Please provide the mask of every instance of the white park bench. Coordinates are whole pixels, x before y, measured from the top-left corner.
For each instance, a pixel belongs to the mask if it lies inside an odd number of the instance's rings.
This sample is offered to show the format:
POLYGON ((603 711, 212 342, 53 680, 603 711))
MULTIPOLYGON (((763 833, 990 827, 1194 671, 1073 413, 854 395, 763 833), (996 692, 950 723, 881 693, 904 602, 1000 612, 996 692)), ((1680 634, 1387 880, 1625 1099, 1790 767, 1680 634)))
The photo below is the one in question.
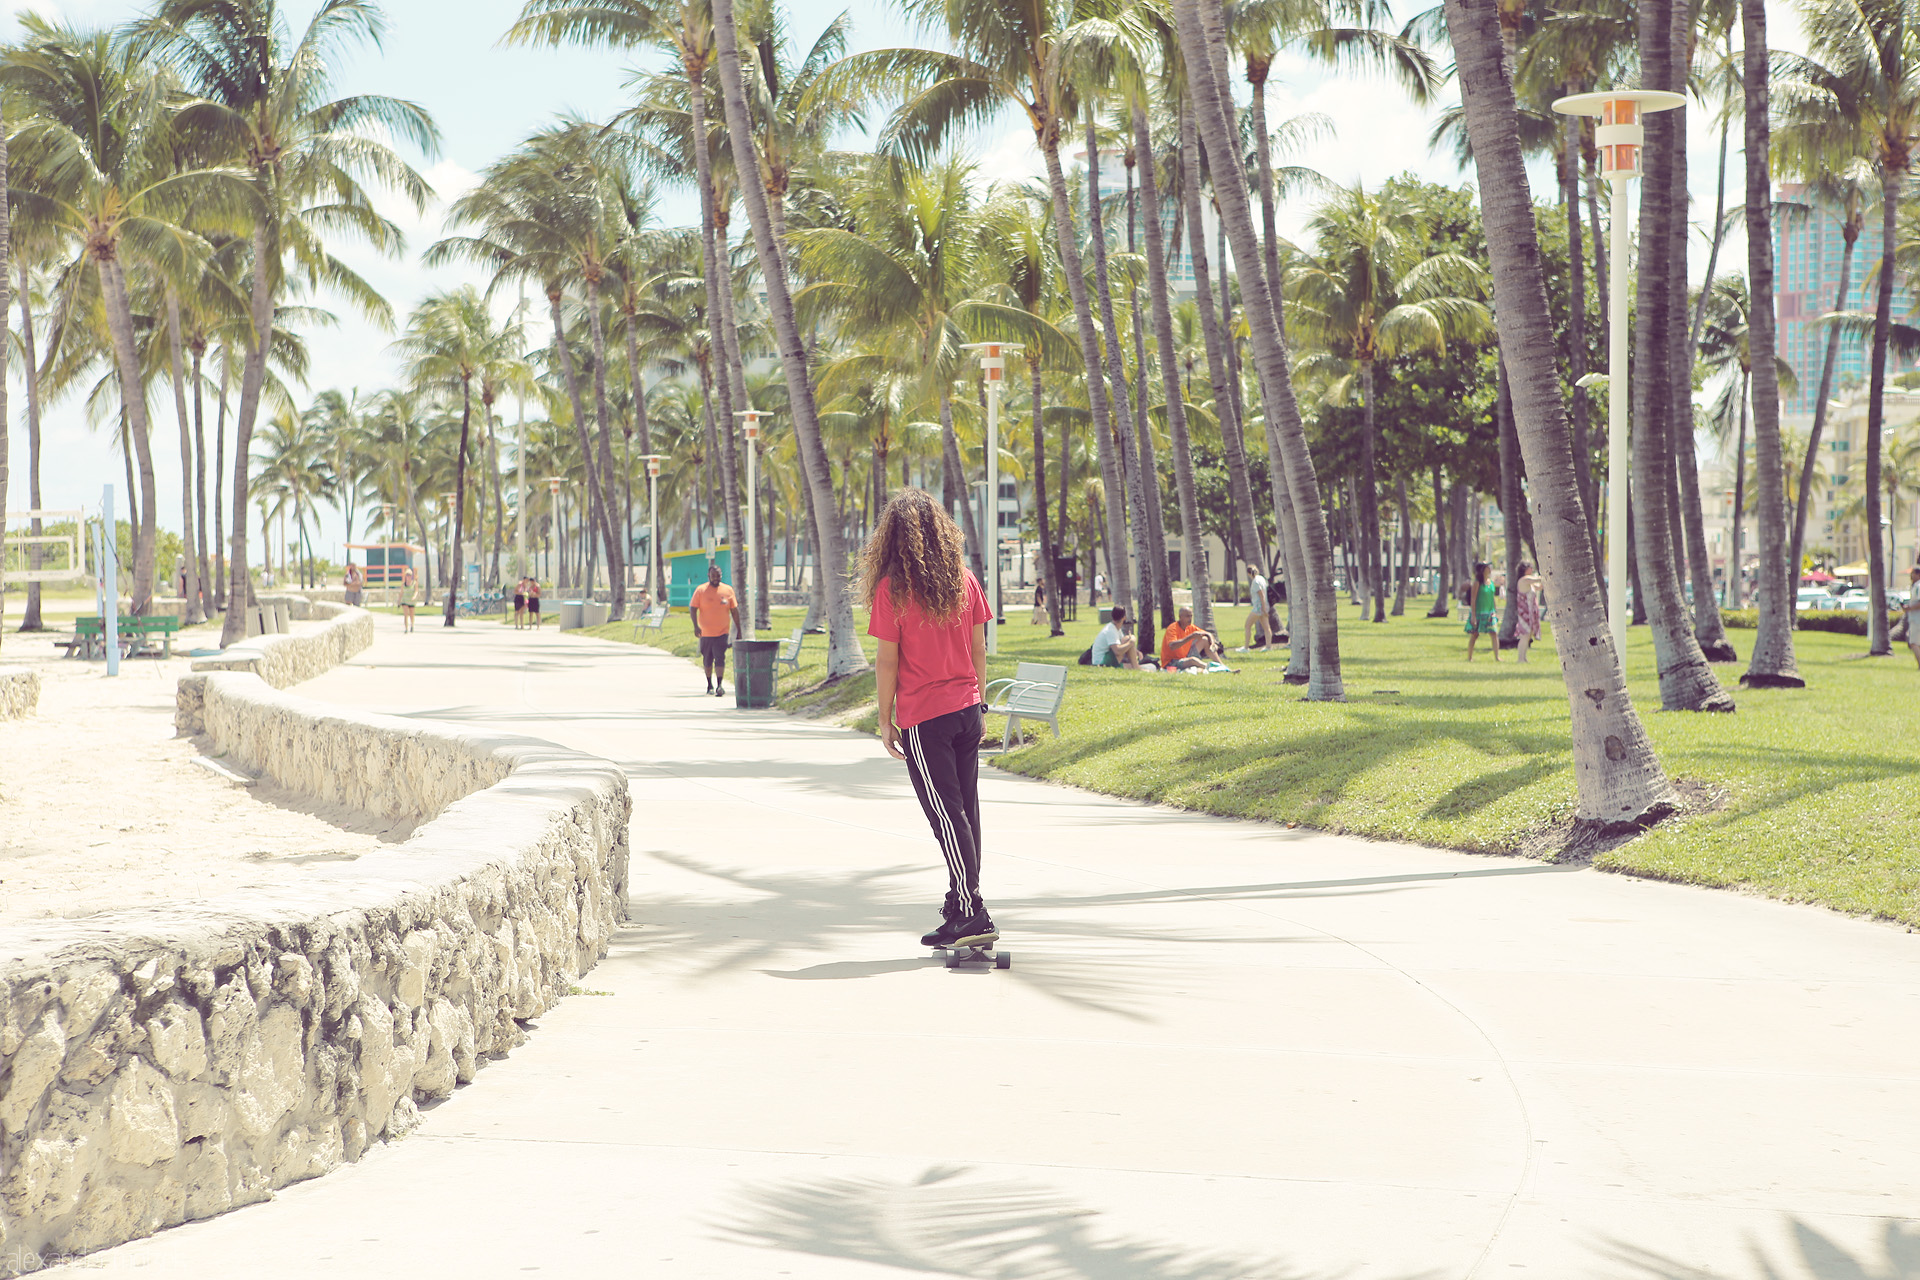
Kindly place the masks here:
POLYGON ((804 643, 805 632, 803 627, 795 627, 790 638, 782 642, 775 659, 777 663, 784 666, 790 671, 797 671, 798 662, 804 643))
POLYGON ((1066 667, 1023 662, 1018 664, 1016 677, 991 681, 983 692, 989 713, 1006 714, 1009 718, 1002 744, 1002 753, 1012 743, 1021 720, 1044 721, 1059 736, 1058 716, 1065 692, 1066 667))
POLYGON ((633 638, 637 642, 643 629, 652 631, 657 635, 661 633, 670 608, 663 604, 657 605, 635 620, 633 638))

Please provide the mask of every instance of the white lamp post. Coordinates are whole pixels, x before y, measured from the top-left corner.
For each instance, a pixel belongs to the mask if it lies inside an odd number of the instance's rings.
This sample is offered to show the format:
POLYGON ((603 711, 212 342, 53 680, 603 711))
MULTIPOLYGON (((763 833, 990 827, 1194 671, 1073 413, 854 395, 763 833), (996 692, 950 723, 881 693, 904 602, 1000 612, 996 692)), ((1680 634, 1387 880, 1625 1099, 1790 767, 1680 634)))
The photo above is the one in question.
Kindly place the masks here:
POLYGON ((1655 90, 1615 90, 1562 97, 1552 104, 1556 112, 1599 117, 1595 138, 1600 155, 1601 172, 1611 183, 1611 259, 1609 265, 1609 348, 1608 359, 1609 469, 1607 495, 1608 590, 1609 625, 1617 657, 1624 671, 1628 611, 1626 603, 1630 393, 1627 379, 1629 364, 1627 304, 1629 230, 1628 193, 1631 180, 1641 175, 1644 140, 1643 114, 1684 106, 1684 95, 1655 90))
POLYGON ((747 621, 744 629, 750 639, 754 635, 755 621, 753 592, 757 589, 757 457, 760 419, 770 415, 750 409, 736 412, 736 416, 742 418, 746 445, 747 478, 746 569, 739 594, 747 621))
MULTIPOLYGON (((557 476, 545 477, 550 496, 549 515, 550 531, 549 540, 549 548, 555 540, 565 536, 559 522, 559 497, 565 478, 557 476)), ((554 571, 551 561, 551 550, 549 550, 547 567, 550 577, 554 571)), ((556 578, 554 586, 557 592, 561 585, 556 578)))
POLYGON ((986 586, 991 617, 987 624, 986 637, 988 654, 997 654, 997 628, 1000 618, 999 566, 997 436, 1000 394, 1005 384, 1006 355, 1021 353, 1022 344, 987 342, 964 345, 964 349, 978 352, 986 390, 988 410, 985 449, 985 465, 987 484, 986 510, 982 518, 989 581, 986 586))
POLYGON ((647 467, 648 487, 649 543, 649 559, 647 589, 653 594, 655 605, 662 605, 667 603, 658 581, 658 571, 661 564, 658 539, 657 500, 657 483, 664 455, 642 455, 647 467))

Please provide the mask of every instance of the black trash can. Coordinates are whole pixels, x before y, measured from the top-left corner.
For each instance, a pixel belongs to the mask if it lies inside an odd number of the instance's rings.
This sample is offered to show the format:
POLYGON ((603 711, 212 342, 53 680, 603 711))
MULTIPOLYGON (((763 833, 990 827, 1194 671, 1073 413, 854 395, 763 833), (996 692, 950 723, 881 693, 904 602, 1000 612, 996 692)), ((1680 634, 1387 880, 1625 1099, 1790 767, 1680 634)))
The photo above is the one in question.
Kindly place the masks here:
POLYGON ((779 641, 735 639, 732 645, 734 660, 734 678, 737 708, 746 709, 764 709, 773 706, 775 699, 775 659, 779 646, 779 641))

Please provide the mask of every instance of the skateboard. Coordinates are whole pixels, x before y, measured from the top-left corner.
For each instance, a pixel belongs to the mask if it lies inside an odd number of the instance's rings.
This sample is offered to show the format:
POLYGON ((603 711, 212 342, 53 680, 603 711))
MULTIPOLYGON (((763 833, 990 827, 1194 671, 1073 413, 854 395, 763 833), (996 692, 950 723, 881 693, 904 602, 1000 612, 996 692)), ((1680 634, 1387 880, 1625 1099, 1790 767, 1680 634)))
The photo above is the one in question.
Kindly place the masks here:
POLYGON ((990 963, 995 969, 1006 970, 1011 967, 1011 952, 993 946, 1000 936, 997 932, 970 939, 965 939, 948 946, 935 946, 934 952, 943 954, 945 965, 948 969, 955 969, 964 964, 979 963, 990 963))

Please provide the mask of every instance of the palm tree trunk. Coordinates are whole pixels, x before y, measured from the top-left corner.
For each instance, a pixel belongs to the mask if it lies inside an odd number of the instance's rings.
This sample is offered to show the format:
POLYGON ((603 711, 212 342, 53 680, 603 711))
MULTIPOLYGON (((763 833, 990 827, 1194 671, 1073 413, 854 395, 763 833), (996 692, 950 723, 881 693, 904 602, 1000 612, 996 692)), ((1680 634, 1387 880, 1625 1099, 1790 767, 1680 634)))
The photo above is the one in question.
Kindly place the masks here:
MULTIPOLYGON (((957 501, 961 514, 961 525, 975 576, 984 584, 986 580, 982 529, 976 518, 967 471, 960 453, 952 416, 951 397, 947 383, 942 382, 939 394, 939 410, 945 483, 957 501)), ((989 510, 996 504, 990 497, 989 510)))
MULTIPOLYGON (((730 265, 731 257, 727 211, 716 206, 716 237, 718 298, 722 320, 719 336, 724 353, 722 366, 732 409, 735 413, 753 408, 744 383, 744 362, 738 343, 738 325, 730 265)), ((741 505, 744 470, 737 451, 741 442, 734 419, 730 417, 721 421, 720 479, 729 541, 736 547, 744 547, 745 536, 741 505)))
POLYGON ((1869 568, 1869 654, 1879 656, 1891 653, 1886 600, 1886 559, 1878 534, 1883 495, 1881 476, 1883 457, 1886 375, 1894 283, 1899 197, 1906 184, 1905 175, 1882 172, 1882 252, 1876 305, 1866 437, 1865 520, 1869 568))
POLYGON ((1748 432, 1749 376, 1744 370, 1741 377, 1740 411, 1734 460, 1735 484, 1731 532, 1731 553, 1727 576, 1727 607, 1737 609, 1745 607, 1741 576, 1744 566, 1743 523, 1747 469, 1745 455, 1748 432))
MULTIPOLYGON (((819 577, 824 580, 829 628, 828 675, 832 678, 858 673, 868 666, 854 628, 852 604, 845 577, 846 551, 839 527, 826 518, 833 508, 833 480, 819 425, 805 349, 795 317, 784 260, 774 240, 762 182, 744 181, 741 185, 767 292, 767 303, 789 393, 789 409, 819 518, 815 521, 821 550, 819 577)), ((750 176, 758 170, 752 142, 752 123, 745 98, 732 0, 715 0, 713 18, 717 37, 723 103, 737 171, 750 176)))
MULTIPOLYGON (((559 355, 563 378, 572 408, 585 483, 581 509, 584 538, 590 548, 597 532, 604 542, 610 542, 612 536, 605 526, 606 514, 600 500, 600 490, 594 463, 592 446, 586 425, 587 419, 575 366, 565 334, 560 290, 550 287, 547 292, 554 331, 554 346, 559 355)), ((590 553, 586 567, 585 591, 592 592, 593 567, 590 553)))
POLYGON ((170 285, 165 287, 165 300, 170 379, 179 427, 182 470, 182 552, 185 565, 184 603, 184 624, 193 625, 205 620, 200 597, 200 582, 193 500, 193 455, 192 430, 187 401, 178 297, 170 285))
MULTIPOLYGON (((27 399, 29 509, 41 510, 41 450, 39 384, 29 265, 23 258, 19 263, 20 283, 19 297, 21 313, 25 380, 27 399)), ((41 612, 41 583, 28 583, 26 608, 20 631, 38 631, 44 629, 41 612)), ((43 535, 43 523, 36 517, 29 526, 32 536, 43 535)), ((31 544, 36 550, 29 560, 30 568, 42 567, 37 544, 31 544)), ((0 510, 4 509, 4 500, 0 500, 0 510)))
POLYGON ((1406 589, 1411 551, 1411 525, 1407 489, 1404 475, 1397 475, 1396 480, 1396 502, 1399 512, 1398 569, 1395 575, 1394 603, 1391 610, 1392 616, 1403 616, 1405 612, 1406 589))
MULTIPOLYGON (((1158 602, 1161 615, 1161 628, 1174 622, 1174 606, 1156 453, 1148 419, 1150 368, 1146 353, 1146 326, 1143 322, 1139 288, 1130 288, 1130 320, 1133 333, 1135 362, 1134 407, 1135 432, 1137 437, 1138 479, 1135 490, 1144 522, 1149 574, 1142 584, 1143 616, 1147 613, 1145 602, 1158 602)), ((1128 169, 1128 253, 1137 253, 1137 210, 1134 174, 1138 161, 1128 169)), ((1151 152, 1145 152, 1145 168, 1153 167, 1151 152)))
MULTIPOLYGON (((1228 479, 1228 490, 1242 560, 1264 560, 1251 492, 1251 481, 1242 425, 1236 413, 1226 358, 1226 338, 1216 314, 1204 225, 1201 212, 1199 147, 1193 112, 1183 104, 1180 110, 1180 184, 1190 256, 1196 287, 1196 298, 1228 479)), ((1306 635, 1294 632, 1292 659, 1303 659, 1309 647, 1306 635)), ((1228 565, 1229 576, 1238 579, 1237 565, 1228 565)), ((1287 558, 1290 571, 1294 562, 1287 558)))
POLYGON ((253 600, 246 550, 246 509, 251 441, 265 379, 265 367, 271 339, 273 306, 269 280, 273 262, 271 237, 267 218, 257 219, 251 236, 253 260, 250 305, 253 338, 243 363, 239 402, 236 412, 233 487, 232 551, 229 564, 228 609, 220 641, 223 648, 245 637, 245 607, 253 600))
MULTIPOLYGON (((1439 585, 1434 603, 1427 616, 1434 618, 1448 618, 1452 586, 1454 580, 1449 524, 1441 466, 1436 462, 1431 468, 1434 509, 1433 529, 1435 549, 1434 560, 1438 567, 1439 585)), ((1574 454, 1576 466, 1576 488, 1578 484, 1577 470, 1581 455, 1577 450, 1574 454)))
POLYGON ((602 513, 601 530, 609 572, 611 595, 610 621, 623 620, 626 600, 625 550, 615 536, 613 516, 617 496, 613 486, 615 471, 611 439, 611 427, 606 395, 606 342, 600 310, 598 278, 590 274, 587 283, 587 310, 595 357, 593 369, 598 451, 598 484, 596 491, 602 513))
POLYGON ((469 380, 462 378, 462 409, 461 428, 455 463, 455 495, 448 560, 450 571, 444 607, 444 627, 455 626, 456 604, 463 573, 463 552, 462 543, 464 526, 466 469, 471 415, 471 397, 469 380))
POLYGON ((195 478, 195 506, 196 554, 200 580, 200 590, 206 612, 204 616, 211 617, 216 606, 213 599, 216 589, 209 555, 207 473, 204 422, 203 340, 197 341, 192 360, 195 478))
POLYGON ((1191 587, 1195 622, 1204 630, 1215 631, 1208 566, 1205 559, 1188 427, 1186 420, 1167 284, 1165 247, 1160 224, 1161 207, 1150 127, 1143 105, 1137 98, 1130 107, 1135 146, 1139 158, 1142 216, 1148 272, 1148 290, 1174 457, 1175 484, 1182 526, 1187 577, 1191 587))
MULTIPOLYGON (((1531 200, 1519 141, 1517 105, 1502 63, 1495 0, 1445 0, 1483 207, 1483 218, 1491 259, 1500 341, 1509 358, 1516 425, 1542 528, 1579 528, 1584 519, 1567 432, 1531 200)), ((1590 539, 1547 536, 1541 548, 1548 609, 1568 695, 1577 790, 1576 823, 1584 829, 1623 830, 1644 826, 1676 811, 1679 799, 1661 767, 1628 694, 1620 660, 1614 655, 1590 539)))
MULTIPOLYGON (((1101 444, 1110 536, 1111 603, 1132 610, 1136 605, 1132 575, 1127 559, 1127 498, 1137 514, 1140 510, 1137 469, 1133 464, 1128 436, 1131 413, 1117 326, 1114 321, 1101 213, 1098 150, 1090 106, 1087 119, 1087 180, 1090 245, 1095 273, 1094 292, 1098 294, 1101 331, 1087 330, 1096 359, 1088 368, 1089 388, 1098 385, 1104 368, 1107 392, 1112 399, 1111 441, 1096 417, 1096 430, 1101 444), (1103 337, 1106 364, 1099 363, 1103 337)), ((1142 546, 1135 547, 1142 574, 1152 573, 1142 546)), ((1138 637, 1143 647, 1151 643, 1150 618, 1138 637)))
MULTIPOLYGON (((1099 464, 1103 481, 1109 567, 1109 590, 1117 590, 1124 564, 1117 571, 1112 563, 1111 546, 1125 543, 1124 516, 1120 506, 1120 492, 1111 455, 1109 408, 1101 368, 1100 352, 1078 250, 1077 236, 1064 176, 1058 157, 1057 124, 1051 122, 1036 134, 1045 161, 1055 217, 1056 238, 1074 310, 1099 464)), ((1068 431, 1063 428, 1061 489, 1062 495, 1062 524, 1065 528, 1068 481, 1068 431)), ((1088 567, 1090 575, 1095 567, 1090 557, 1088 567)))
MULTIPOLYGON (((213 555, 215 574, 215 609, 223 610, 229 609, 228 559, 225 527, 226 509, 223 503, 223 486, 225 482, 225 431, 228 407, 228 393, 232 362, 230 349, 223 347, 216 418, 215 443, 214 486, 212 503, 214 524, 213 555)), ((243 597, 235 608, 244 607, 246 601, 243 597)), ((226 644, 223 631, 222 645, 226 644)))
MULTIPOLYGON (((1838 328, 1832 328, 1829 334, 1805 457, 1802 465, 1786 572, 1789 602, 1797 600, 1808 512, 1834 377, 1841 334, 1838 328)), ((1843 226, 1844 243, 1834 311, 1845 310, 1851 287, 1851 261, 1858 232, 1851 217, 1843 226)))
MULTIPOLYGON (((1271 442, 1277 437, 1279 465, 1284 469, 1300 544, 1300 560, 1289 568, 1289 598, 1304 607, 1313 633, 1308 698, 1316 700, 1344 700, 1338 645, 1338 617, 1330 570, 1330 547, 1319 487, 1293 391, 1285 342, 1274 321, 1276 315, 1247 201, 1247 184, 1240 166, 1221 75, 1213 57, 1227 47, 1217 0, 1176 0, 1174 8, 1201 140, 1214 171, 1222 221, 1232 241, 1257 364, 1261 375, 1271 442)), ((1301 640, 1301 630, 1291 633, 1295 644, 1301 640)))
MULTIPOLYGON (((1686 314, 1675 307, 1675 272, 1684 273, 1684 262, 1676 262, 1673 219, 1685 223, 1684 208, 1677 207, 1675 176, 1684 137, 1685 107, 1654 114, 1647 119, 1636 315, 1637 349, 1641 354, 1634 373, 1633 516, 1641 595, 1645 596, 1664 710, 1731 711, 1734 705, 1699 648, 1676 573, 1670 495, 1674 485, 1674 437, 1686 424, 1676 422, 1676 384, 1686 373, 1675 366, 1683 349, 1674 332, 1686 314)), ((1643 79, 1651 89, 1685 88, 1677 50, 1683 45, 1685 5, 1678 0, 1645 0, 1637 11, 1643 79)))
MULTIPOLYGON (((701 207, 702 252, 707 298, 707 315, 713 355, 720 367, 714 374, 718 384, 720 433, 730 441, 736 409, 748 407, 736 402, 734 371, 739 361, 732 345, 729 303, 732 285, 727 259, 716 242, 716 233, 725 220, 716 200, 708 133, 705 77, 706 59, 682 58, 689 94, 689 118, 701 207)), ((728 539, 738 546, 740 541, 737 496, 733 488, 732 448, 730 442, 724 455, 714 460, 720 464, 727 518, 728 539)), ((737 170, 742 175, 758 174, 758 160, 737 170)), ((742 187, 760 187, 758 182, 742 181, 742 187)))
POLYGON ((1359 537, 1363 547, 1362 565, 1369 578, 1368 594, 1371 598, 1375 624, 1385 622, 1384 576, 1380 571, 1381 532, 1379 510, 1376 448, 1377 424, 1375 413, 1375 371, 1373 359, 1361 361, 1361 379, 1363 399, 1359 481, 1357 485, 1359 501, 1359 537))
MULTIPOLYGON (((8 201, 9 160, 4 128, 0 128, 0 352, 12 353, 9 332, 11 320, 11 221, 8 201)), ((8 412, 8 378, 0 372, 0 567, 4 566, 5 518, 10 470, 10 420, 8 412)), ((32 364, 33 346, 29 340, 26 351, 27 363, 32 364)), ((0 599, 4 599, 4 582, 0 580, 0 599)))
POLYGON ((1583 118, 1569 113, 1563 122, 1562 168, 1562 198, 1565 206, 1570 277, 1568 331, 1571 431, 1579 490, 1597 560, 1601 554, 1599 514, 1592 474, 1589 426, 1589 399, 1585 388, 1579 385, 1588 372, 1586 327, 1587 296, 1578 167, 1583 118))
POLYGON ((151 608, 155 572, 156 510, 154 467, 150 447, 150 430, 135 344, 133 322, 121 263, 109 257, 99 263, 108 326, 111 334, 129 435, 138 464, 139 514, 134 537, 130 613, 135 616, 146 615, 151 608))
POLYGON ((1033 470, 1034 503, 1042 561, 1037 579, 1044 584, 1047 594, 1051 636, 1062 636, 1062 604, 1057 552, 1053 539, 1048 513, 1046 482, 1045 436, 1043 422, 1043 376, 1038 351, 1027 353, 1031 383, 1031 415, 1034 465, 1033 470))

